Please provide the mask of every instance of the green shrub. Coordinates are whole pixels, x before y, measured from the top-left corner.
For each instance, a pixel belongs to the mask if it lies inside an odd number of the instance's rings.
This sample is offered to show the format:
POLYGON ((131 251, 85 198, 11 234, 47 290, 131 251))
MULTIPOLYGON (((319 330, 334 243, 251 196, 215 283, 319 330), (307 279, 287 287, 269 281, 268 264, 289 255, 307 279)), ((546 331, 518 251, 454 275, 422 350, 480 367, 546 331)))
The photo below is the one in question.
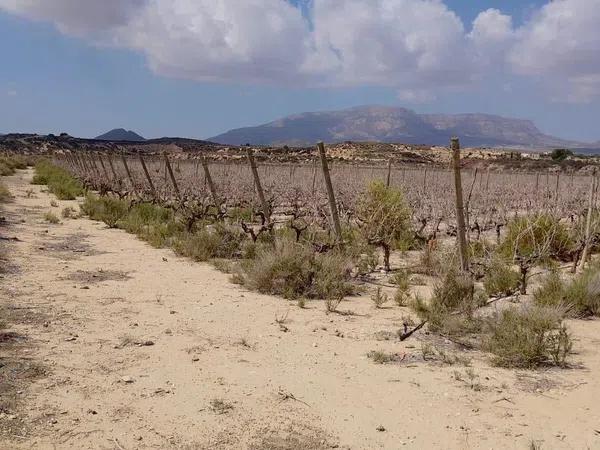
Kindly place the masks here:
POLYGON ((385 293, 382 292, 382 288, 378 287, 375 293, 371 295, 371 299, 377 309, 381 308, 383 305, 389 301, 389 296, 385 293))
POLYGON ((488 320, 489 333, 482 347, 494 355, 492 362, 498 366, 520 368, 533 368, 546 364, 565 366, 567 357, 572 352, 572 342, 566 326, 561 322, 564 311, 559 308, 551 308, 535 306, 522 309, 516 307, 505 309, 488 320))
POLYGON ((117 228, 118 223, 128 215, 130 204, 127 200, 122 200, 110 197, 99 197, 95 195, 88 194, 81 206, 81 210, 90 217, 90 219, 104 222, 111 228, 117 228))
POLYGON ((480 325, 479 320, 475 318, 473 313, 480 304, 480 300, 476 293, 474 282, 467 274, 463 274, 454 269, 450 269, 444 276, 443 280, 434 284, 433 295, 428 303, 419 297, 416 297, 411 306, 421 319, 428 321, 428 328, 432 331, 450 335, 459 335, 477 331, 480 325))
POLYGON ((61 222, 60 221, 58 217, 54 214, 50 212, 47 212, 44 216, 44 220, 49 223, 53 224, 57 224, 61 222))
POLYGON ((528 276, 531 268, 541 264, 552 265, 552 259, 569 260, 575 244, 572 236, 566 227, 558 218, 546 213, 540 213, 516 218, 509 222, 506 236, 499 246, 498 250, 500 255, 518 264, 520 272, 520 292, 526 295, 528 276))
POLYGON ((503 256, 512 260, 519 259, 526 259, 541 262, 548 258, 566 258, 573 245, 572 239, 565 225, 553 216, 543 213, 527 216, 515 218, 508 223, 506 236, 500 244, 499 251, 503 256))
POLYGON ((485 291, 490 296, 506 296, 514 294, 518 289, 520 281, 520 277, 519 273, 512 269, 501 260, 498 259, 493 261, 490 266, 486 271, 483 281, 485 291))
POLYGON ((600 269, 597 267, 590 267, 572 281, 567 287, 565 291, 565 299, 574 314, 579 317, 600 316, 600 269))
POLYGON ((50 192, 56 195, 59 200, 73 200, 77 197, 83 195, 84 191, 83 185, 79 181, 69 174, 66 170, 51 163, 44 159, 36 164, 35 168, 36 172, 32 180, 32 184, 41 185, 47 185, 50 192))
POLYGON ((0 156, 0 176, 6 176, 14 174, 17 169, 25 169, 30 163, 29 159, 26 157, 18 155, 13 156, 0 156))
POLYGON ((362 224, 360 230, 367 242, 371 245, 381 247, 384 252, 384 265, 386 270, 390 270, 390 252, 394 249, 407 249, 411 244, 413 237, 410 210, 401 191, 387 186, 379 180, 370 184, 366 193, 361 196, 357 209, 357 214, 362 224))
POLYGON ((568 315, 575 317, 581 317, 600 316, 600 268, 592 266, 576 277, 568 283, 562 281, 558 272, 553 272, 544 278, 540 286, 534 293, 534 299, 535 303, 542 306, 557 307, 564 309, 568 315))
POLYGON ((272 246, 261 248, 257 253, 255 259, 247 261, 244 267, 246 274, 246 286, 259 292, 285 296, 285 298, 294 299, 301 297, 326 299, 331 298, 342 298, 352 292, 352 288, 348 281, 352 265, 346 255, 336 252, 331 252, 327 254, 317 254, 308 246, 288 240, 280 240, 272 246))
POLYGON ((534 302, 539 306, 550 307, 565 306, 565 293, 566 287, 558 271, 552 271, 543 278, 539 286, 534 290, 533 295, 534 302))

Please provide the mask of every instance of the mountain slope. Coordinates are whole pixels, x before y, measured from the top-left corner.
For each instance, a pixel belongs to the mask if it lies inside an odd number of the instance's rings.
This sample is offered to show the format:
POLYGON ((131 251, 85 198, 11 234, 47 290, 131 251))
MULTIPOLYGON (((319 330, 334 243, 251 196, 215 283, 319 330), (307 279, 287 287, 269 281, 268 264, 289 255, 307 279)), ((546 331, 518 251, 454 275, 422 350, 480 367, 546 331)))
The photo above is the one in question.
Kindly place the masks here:
POLYGON ((533 147, 580 147, 584 144, 548 136, 541 133, 531 121, 484 114, 470 114, 448 115, 438 114, 420 115, 409 109, 377 106, 363 106, 339 111, 311 112, 289 116, 260 126, 235 129, 209 139, 226 145, 243 145, 247 143, 254 145, 310 145, 321 140, 332 143, 349 140, 361 141, 397 142, 411 144, 446 145, 452 135, 459 136, 464 146, 510 146, 533 147))
POLYGON ((114 141, 119 141, 140 142, 145 141, 145 138, 132 131, 126 130, 122 128, 118 128, 110 131, 95 138, 95 139, 99 140, 114 141))

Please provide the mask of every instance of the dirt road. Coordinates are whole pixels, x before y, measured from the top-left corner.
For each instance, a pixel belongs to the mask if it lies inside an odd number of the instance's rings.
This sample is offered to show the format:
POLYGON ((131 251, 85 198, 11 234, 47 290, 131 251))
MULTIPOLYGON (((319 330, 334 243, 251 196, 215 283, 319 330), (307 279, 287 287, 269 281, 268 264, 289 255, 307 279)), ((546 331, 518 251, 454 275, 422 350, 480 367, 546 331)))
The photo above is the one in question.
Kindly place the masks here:
POLYGON ((279 298, 254 294, 228 282, 228 277, 209 266, 177 257, 169 250, 157 250, 129 235, 84 218, 62 219, 60 224, 48 224, 42 216, 50 210, 59 216, 65 206, 77 207, 77 202, 58 201, 59 207, 51 206, 52 196, 30 183, 32 170, 4 178, 16 199, 3 209, 8 225, 0 228, 0 236, 18 237, 20 241, 8 244, 11 269, 0 280, 1 309, 8 318, 7 329, 18 334, 0 344, 0 355, 6 367, 28 367, 28 371, 13 369, 11 382, 0 383, 12 400, 0 414, 0 449, 315 449, 338 448, 366 449, 431 448, 458 449, 528 449, 534 440, 544 449, 600 448, 600 322, 592 321, 571 322, 577 351, 574 369, 531 372, 509 371, 491 367, 483 354, 468 352, 473 368, 423 361, 419 335, 404 342, 381 340, 386 331, 395 333, 408 310, 394 306, 378 311, 366 296, 347 300, 341 308, 353 314, 326 314, 322 302, 308 302, 306 310, 279 298), (402 361, 386 365, 376 364, 365 355, 373 349, 397 353, 402 361), (288 316, 282 325, 275 320, 288 316))

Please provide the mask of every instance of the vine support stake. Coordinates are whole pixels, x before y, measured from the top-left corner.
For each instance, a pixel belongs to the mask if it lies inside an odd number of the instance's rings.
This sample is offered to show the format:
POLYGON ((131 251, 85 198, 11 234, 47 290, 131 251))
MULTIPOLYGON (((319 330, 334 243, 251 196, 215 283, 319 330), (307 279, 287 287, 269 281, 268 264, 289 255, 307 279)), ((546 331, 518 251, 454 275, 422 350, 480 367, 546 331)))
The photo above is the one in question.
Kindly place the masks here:
POLYGON ((216 207, 219 208, 220 204, 214 184, 212 178, 206 158, 203 155, 201 158, 201 163, 204 171, 206 183, 207 183, 212 197, 216 207))
POLYGON ((591 178, 591 182, 589 190, 588 201, 588 208, 586 220, 585 237, 585 241, 584 248, 582 252, 581 261, 581 270, 585 267, 586 262, 589 253, 591 241, 591 229, 593 212, 594 204, 594 194, 596 187, 596 171, 594 168, 591 178))
POLYGON ((151 178, 145 162, 141 153, 138 153, 138 157, 142 167, 144 173, 150 187, 152 195, 153 195, 154 199, 157 199, 157 193, 153 182, 151 178))
POLYGON ((127 162, 127 160, 124 153, 121 154, 121 159, 127 175, 132 187, 133 192, 139 197, 139 194, 136 188, 134 180, 127 162))
POLYGON ((323 173, 328 195, 331 215, 337 240, 340 242, 342 241, 342 232, 333 188, 330 176, 330 174, 326 154, 325 147, 323 142, 319 142, 317 145, 321 161, 323 173))
POLYGON ((461 267, 462 271, 467 272, 469 271, 469 266, 466 237, 466 228, 465 221, 462 184, 461 176, 460 157, 460 143, 458 137, 451 138, 451 146, 455 188, 456 200, 457 234, 461 267))
POLYGON ((167 153, 165 152, 164 154, 165 164, 174 189, 177 197, 179 200, 181 197, 180 192, 173 172, 167 153))
POLYGON ((388 160, 387 172, 386 181, 386 187, 388 188, 390 187, 391 179, 392 161, 390 160, 392 159, 388 160))
POLYGON ((269 224, 270 222, 270 212, 269 207, 266 201, 260 180, 257 168, 254 157, 253 151, 251 148, 247 148, 247 155, 250 166, 252 172, 257 193, 260 201, 263 214, 264 214, 266 223, 269 224))
POLYGON ((103 160, 102 157, 101 153, 98 153, 98 158, 101 166, 103 170, 104 176, 105 176, 107 181, 110 179, 109 175, 103 160))

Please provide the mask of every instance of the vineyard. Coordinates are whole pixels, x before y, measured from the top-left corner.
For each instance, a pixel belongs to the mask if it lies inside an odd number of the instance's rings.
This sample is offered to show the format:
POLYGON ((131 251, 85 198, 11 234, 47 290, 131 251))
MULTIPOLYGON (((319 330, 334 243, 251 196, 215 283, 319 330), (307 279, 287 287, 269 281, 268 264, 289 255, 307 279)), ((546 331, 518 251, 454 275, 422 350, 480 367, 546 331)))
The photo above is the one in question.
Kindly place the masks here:
MULTIPOLYGON (((263 214, 261 201, 257 192, 257 182, 261 189, 274 223, 288 225, 300 220, 327 230, 332 229, 327 192, 320 162, 316 158, 313 163, 295 164, 257 164, 257 178, 253 176, 251 164, 246 161, 223 162, 206 160, 199 157, 174 160, 171 164, 167 157, 97 153, 87 155, 68 155, 57 160, 90 187, 104 193, 111 193, 121 198, 129 197, 193 212, 200 220, 205 215, 220 215, 225 217, 233 211, 246 210, 254 216, 263 214)), ((465 201, 467 205, 469 225, 475 233, 501 229, 514 217, 527 213, 551 212, 555 216, 574 222, 585 213, 587 206, 584 201, 589 191, 592 175, 556 172, 508 173, 475 170, 462 170, 465 201)), ((391 187, 402 191, 410 208, 415 228, 428 236, 440 229, 454 236, 456 228, 454 206, 452 172, 450 168, 445 169, 410 166, 374 166, 329 162, 329 170, 337 208, 343 223, 350 225, 356 221, 356 206, 360 196, 371 182, 380 181, 391 187)))

